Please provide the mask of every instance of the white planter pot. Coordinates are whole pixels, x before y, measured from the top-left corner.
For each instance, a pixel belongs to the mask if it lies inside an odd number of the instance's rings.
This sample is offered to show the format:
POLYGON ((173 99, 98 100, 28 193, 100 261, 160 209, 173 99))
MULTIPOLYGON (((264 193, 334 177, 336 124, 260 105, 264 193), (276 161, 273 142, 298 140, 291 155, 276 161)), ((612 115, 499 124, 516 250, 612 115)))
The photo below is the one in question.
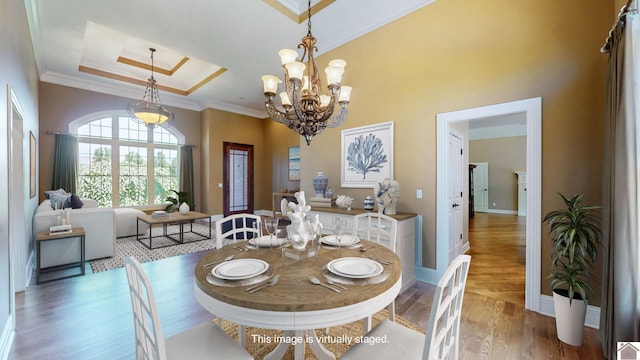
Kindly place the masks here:
POLYGON ((567 344, 574 346, 580 346, 582 342, 586 313, 587 301, 583 300, 575 299, 569 305, 569 298, 553 291, 553 295, 557 333, 558 339, 567 344))
POLYGON ((183 202, 179 207, 179 209, 180 213, 185 214, 189 212, 190 210, 190 209, 189 205, 185 202, 183 202))

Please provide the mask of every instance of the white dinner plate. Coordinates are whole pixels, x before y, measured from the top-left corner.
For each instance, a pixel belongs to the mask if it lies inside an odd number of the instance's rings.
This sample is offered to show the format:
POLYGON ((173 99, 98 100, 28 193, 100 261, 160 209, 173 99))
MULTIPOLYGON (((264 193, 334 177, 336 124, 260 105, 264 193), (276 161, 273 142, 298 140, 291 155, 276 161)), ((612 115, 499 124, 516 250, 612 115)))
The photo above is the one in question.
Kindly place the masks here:
POLYGON ((327 269, 334 274, 345 277, 354 278, 367 278, 376 276, 382 273, 384 269, 381 264, 371 259, 355 257, 345 257, 332 260, 327 265, 327 269))
MULTIPOLYGON (((350 246, 356 244, 360 241, 357 236, 349 235, 342 235, 341 237, 340 246, 350 246)), ((338 246, 337 236, 333 235, 330 235, 322 237, 321 242, 328 245, 334 246, 338 246)))
POLYGON ((226 261, 216 266, 211 270, 213 275, 219 278, 229 280, 240 280, 245 279, 262 274, 269 268, 269 264, 263 260, 247 258, 248 259, 241 259, 226 261))
POLYGON ((286 241, 286 239, 282 238, 277 238, 275 234, 272 239, 270 236, 263 236, 255 238, 250 239, 249 242, 252 245, 260 247, 272 247, 281 245, 282 243, 286 241))

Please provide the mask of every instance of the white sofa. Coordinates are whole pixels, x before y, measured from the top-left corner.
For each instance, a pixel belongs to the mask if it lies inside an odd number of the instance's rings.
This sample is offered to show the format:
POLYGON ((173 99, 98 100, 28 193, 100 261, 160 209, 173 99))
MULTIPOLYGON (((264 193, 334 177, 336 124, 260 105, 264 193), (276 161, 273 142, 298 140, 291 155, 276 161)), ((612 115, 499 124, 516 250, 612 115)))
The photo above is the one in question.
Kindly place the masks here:
MULTIPOLYGON (((82 199, 84 206, 79 209, 68 209, 71 213, 70 218, 72 227, 82 226, 85 230, 85 261, 113 256, 115 250, 116 228, 114 209, 108 208, 100 208, 95 200, 88 199, 82 199)), ((41 250, 41 267, 43 268, 76 262, 80 261, 79 250, 80 246, 78 237, 60 240, 43 242, 41 250)), ((57 224, 58 212, 53 209, 48 199, 39 204, 33 219, 34 236, 38 231, 48 231, 50 227, 57 224)))

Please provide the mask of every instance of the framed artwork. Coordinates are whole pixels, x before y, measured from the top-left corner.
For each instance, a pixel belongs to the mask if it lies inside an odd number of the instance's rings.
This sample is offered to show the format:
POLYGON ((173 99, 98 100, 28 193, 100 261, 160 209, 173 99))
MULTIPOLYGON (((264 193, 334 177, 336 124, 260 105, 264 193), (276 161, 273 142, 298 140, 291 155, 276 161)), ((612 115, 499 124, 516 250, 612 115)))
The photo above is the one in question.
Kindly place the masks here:
POLYGON ((349 188, 372 188, 374 184, 385 179, 393 179, 394 122, 387 122, 373 125, 350 129, 342 130, 341 135, 341 186, 349 188))
POLYGON ((29 149, 30 149, 29 157, 30 185, 30 198, 33 198, 36 194, 36 139, 33 133, 30 130, 30 145, 29 149))
POLYGON ((296 147, 289 147, 288 152, 288 178, 292 181, 296 181, 300 180, 300 146, 296 147))

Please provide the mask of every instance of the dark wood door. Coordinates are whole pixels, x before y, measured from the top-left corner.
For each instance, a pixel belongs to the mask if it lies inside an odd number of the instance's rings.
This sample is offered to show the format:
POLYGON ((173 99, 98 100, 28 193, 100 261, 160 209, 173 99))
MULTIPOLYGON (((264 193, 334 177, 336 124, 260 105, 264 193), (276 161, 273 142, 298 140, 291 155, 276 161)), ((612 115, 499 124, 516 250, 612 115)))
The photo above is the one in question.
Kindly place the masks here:
POLYGON ((224 142, 223 147, 223 210, 224 216, 240 213, 253 213, 254 209, 254 202, 253 195, 254 191, 253 172, 253 145, 224 142))

